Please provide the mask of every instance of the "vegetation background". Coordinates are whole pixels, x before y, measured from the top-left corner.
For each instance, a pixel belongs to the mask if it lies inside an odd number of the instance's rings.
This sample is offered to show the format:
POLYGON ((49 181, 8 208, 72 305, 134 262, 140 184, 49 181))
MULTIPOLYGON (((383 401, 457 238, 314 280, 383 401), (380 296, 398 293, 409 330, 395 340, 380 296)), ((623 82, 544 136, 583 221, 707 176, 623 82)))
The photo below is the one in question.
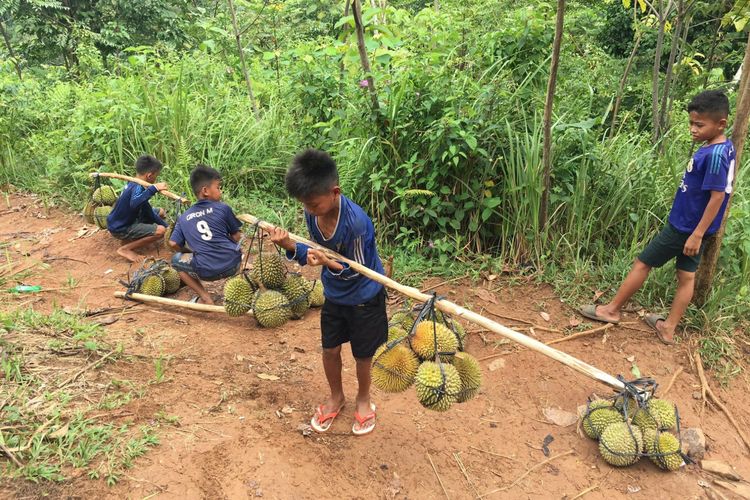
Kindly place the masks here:
MULTIPOLYGON (((311 0, 105 0, 0 0, 0 182, 39 193, 51 203, 67 203, 77 209, 91 188, 87 175, 93 171, 129 172, 136 157, 147 151, 165 162, 164 178, 174 191, 189 193, 188 172, 196 162, 208 163, 224 172, 226 199, 233 207, 301 231, 300 208, 284 194, 283 175, 292 154, 309 145, 330 151, 339 163, 343 190, 374 217, 383 253, 394 255, 398 280, 410 282, 431 274, 525 274, 554 284, 571 306, 618 285, 638 252, 665 220, 681 174, 694 149, 687 130, 686 101, 703 88, 724 88, 735 105, 738 70, 744 56, 750 7, 745 0, 636 0, 568 1, 554 112, 549 222, 542 227, 538 216, 543 189, 542 120, 557 2, 538 0, 362 1, 362 24, 371 73, 363 71, 353 17, 345 1, 311 0)), ((689 310, 686 326, 700 331, 705 362, 727 376, 739 371, 734 339, 750 318, 750 201, 745 188, 746 168, 741 168, 715 286, 706 306, 689 310)), ((637 299, 644 306, 658 310, 668 306, 675 285, 671 267, 657 271, 637 299)))

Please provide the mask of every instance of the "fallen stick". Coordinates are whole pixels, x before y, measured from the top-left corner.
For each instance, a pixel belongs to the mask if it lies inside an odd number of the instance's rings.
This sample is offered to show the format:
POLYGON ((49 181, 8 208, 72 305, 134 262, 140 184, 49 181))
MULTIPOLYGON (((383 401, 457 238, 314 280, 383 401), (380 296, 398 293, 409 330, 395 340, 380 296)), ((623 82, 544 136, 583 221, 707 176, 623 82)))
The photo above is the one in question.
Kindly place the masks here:
MULTIPOLYGON (((624 382, 607 373, 568 354, 553 348, 545 344, 447 300, 443 299, 435 301, 436 308, 460 319, 464 319, 505 337, 568 366, 585 375, 619 390, 623 390, 625 386, 624 382)), ((358 273, 386 286, 419 302, 426 302, 433 297, 423 293, 413 287, 405 286, 352 260, 346 258, 309 240, 288 232, 290 239, 321 251, 330 258, 347 264, 358 273)), ((243 222, 257 226, 266 231, 271 231, 276 227, 249 214, 241 214, 236 217, 243 222)))
MULTIPOLYGON (((137 178, 119 174, 99 172, 93 172, 88 175, 93 178, 99 177, 112 178, 132 182, 139 184, 142 186, 147 188, 151 186, 152 184, 137 178)), ((184 204, 190 204, 189 200, 167 190, 159 191, 159 193, 169 198, 179 201, 184 204)))
POLYGON ((551 332, 556 333, 562 333, 561 330, 549 327, 546 327, 542 325, 536 324, 530 321, 499 314, 485 309, 484 311, 492 315, 502 319, 507 319, 528 325, 532 328, 551 332))
POLYGON ((454 458, 460 470, 464 476, 467 482, 471 487, 474 492, 475 496, 478 496, 479 494, 469 477, 466 469, 463 463, 460 458, 460 453, 453 453, 454 458))
POLYGON ((583 490, 575 496, 570 499, 572 500, 576 500, 597 489, 601 486, 597 484, 597 485, 592 486, 583 490))
POLYGON ((707 401, 707 391, 708 383, 706 379, 702 363, 699 352, 696 350, 693 358, 695 362, 701 384, 701 409, 699 417, 702 425, 703 417, 707 401))
POLYGON ((434 472, 437 478, 446 498, 446 499, 450 500, 450 498, 445 487, 439 474, 433 462, 429 453, 430 452, 426 452, 427 456, 434 472))
POLYGON ((9 458, 15 463, 18 468, 23 468, 24 465, 18 460, 15 456, 4 444, 0 443, 0 451, 1 451, 9 458))
POLYGON ((706 392, 710 398, 722 411, 735 428, 746 447, 750 452, 750 442, 740 426, 739 425, 731 412, 715 394, 707 382, 703 369, 702 360, 699 351, 695 350, 695 356, 696 364, 702 384, 705 382, 705 388, 706 392))
POLYGON ((518 462, 518 460, 510 456, 505 455, 490 451, 477 448, 473 446, 470 446, 470 448, 480 452, 499 457, 514 461, 518 462))
POLYGON ((575 453, 574 450, 569 450, 569 451, 555 455, 545 460, 530 468, 509 485, 507 486, 490 491, 479 496, 478 498, 483 498, 490 495, 498 492, 505 491, 515 486, 529 474, 533 471, 554 460, 561 457, 575 453))
POLYGON ((675 372, 666 388, 660 396, 660 397, 664 398, 666 395, 671 389, 675 382, 677 378, 683 371, 683 367, 681 365, 676 372, 675 372))
MULTIPOLYGON (((113 295, 118 298, 128 299, 146 303, 157 304, 169 306, 178 307, 195 311, 204 312, 221 313, 226 314, 226 311, 223 306, 218 306, 214 305, 194 303, 185 301, 137 293, 133 293, 128 296, 125 292, 117 291, 113 295)), ((252 311, 248 311, 247 315, 252 315, 252 311)))
POLYGON ((424 293, 435 289, 446 284, 448 284, 468 277, 468 275, 464 275, 456 277, 441 282, 437 284, 431 286, 427 288, 421 290, 423 294, 424 293))
POLYGON ((591 335, 599 332, 604 331, 615 326, 611 323, 608 323, 602 326, 595 328, 563 337, 547 342, 546 345, 550 345, 579 338, 591 335))

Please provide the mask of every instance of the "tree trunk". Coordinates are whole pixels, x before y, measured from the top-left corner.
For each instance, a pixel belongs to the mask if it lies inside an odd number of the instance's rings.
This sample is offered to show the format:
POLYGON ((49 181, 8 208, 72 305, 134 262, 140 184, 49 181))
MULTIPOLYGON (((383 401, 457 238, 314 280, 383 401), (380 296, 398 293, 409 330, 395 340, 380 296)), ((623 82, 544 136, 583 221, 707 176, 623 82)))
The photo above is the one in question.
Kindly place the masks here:
MULTIPOLYGON (((671 88, 672 78, 672 73, 675 59, 680 40, 682 25, 685 21, 684 0, 679 0, 679 4, 677 14, 677 21, 673 30, 671 47, 668 62, 665 79, 664 86, 662 90, 661 101, 659 109, 659 117, 658 121, 660 129, 660 132, 668 130, 668 116, 667 114, 668 100, 671 88)), ((665 144, 663 140, 659 151, 663 153, 665 144)))
POLYGON ((237 48, 239 55, 243 74, 254 114, 256 119, 259 118, 259 111, 255 100, 251 82, 248 72, 241 41, 241 35, 238 28, 233 0, 228 0, 228 4, 231 15, 232 22, 237 48))
POLYGON ((652 79, 652 143, 655 144, 659 137, 659 83, 661 59, 666 21, 666 12, 664 12, 663 0, 659 0, 659 9, 657 14, 659 22, 659 27, 657 37, 657 42, 655 52, 652 79))
POLYGON ((543 144, 543 188, 541 200, 539 225, 543 230, 548 222, 549 196, 551 185, 552 158, 551 154, 552 130, 552 114, 554 97, 556 85, 564 23, 565 5, 565 0, 558 0, 557 5, 556 23, 550 70, 545 103, 543 123, 543 131, 544 135, 543 144))
POLYGON ((642 35, 642 31, 638 31, 631 53, 627 61, 626 66, 620 81, 612 114, 611 126, 609 136, 610 140, 614 137, 616 126, 617 117, 622 98, 623 97, 624 87, 630 72, 636 54, 639 47, 642 35))
POLYGON ((361 13, 361 5, 359 0, 352 0, 351 4, 358 44, 358 49, 361 63, 364 71, 368 89, 371 99, 373 111, 379 112, 379 103, 369 60, 366 49, 361 13))
MULTIPOLYGON (((720 227, 716 234, 706 240, 704 252, 701 262, 696 274, 696 281, 694 301, 700 308, 707 302, 710 293, 717 266, 721 246, 734 192, 731 192, 729 200, 720 227)), ((748 125, 750 121, 750 77, 746 76, 750 71, 745 71, 742 76, 738 92, 737 107, 732 135, 732 140, 736 149, 734 179, 737 179, 737 172, 740 168, 745 141, 748 133, 748 125)), ((750 68, 750 37, 749 35, 743 62, 744 68, 750 68)))
POLYGON ((20 81, 23 79, 20 65, 20 61, 16 57, 9 36, 2 21, 0 21, 0 30, 4 39, 6 47, 8 51, 11 62, 12 61, 20 81))

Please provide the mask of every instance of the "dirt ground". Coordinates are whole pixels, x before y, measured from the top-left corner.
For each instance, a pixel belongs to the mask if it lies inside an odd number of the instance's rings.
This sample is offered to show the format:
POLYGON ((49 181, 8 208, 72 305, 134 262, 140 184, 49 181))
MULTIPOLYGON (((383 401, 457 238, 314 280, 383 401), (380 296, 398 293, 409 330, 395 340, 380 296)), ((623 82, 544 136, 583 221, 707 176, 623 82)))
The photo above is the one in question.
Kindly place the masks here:
MULTIPOLYGON (((319 357, 319 309, 278 329, 259 329, 251 319, 139 304, 106 328, 109 342, 122 342, 128 354, 171 356, 163 383, 149 386, 144 396, 111 413, 111 422, 149 423, 159 411, 180 417, 180 425, 159 428, 160 445, 146 453, 114 488, 82 475, 63 484, 34 484, 20 480, 0 482, 0 496, 23 498, 49 497, 104 498, 406 498, 575 498, 583 492, 586 498, 704 498, 705 491, 698 482, 712 480, 695 465, 673 473, 662 472, 646 459, 626 469, 614 469, 600 459, 596 443, 582 436, 575 425, 563 427, 548 422, 542 411, 551 407, 573 412, 593 394, 608 395, 609 389, 552 360, 469 325, 468 351, 482 360, 484 384, 478 397, 443 414, 422 409, 412 390, 395 395, 374 391, 378 412, 376 432, 363 438, 350 434, 356 382, 350 351, 346 350, 344 379, 350 402, 327 434, 304 435, 301 429, 325 395, 326 385, 319 357), (548 435, 555 439, 549 445, 549 462, 541 445, 548 435)), ((34 197, 12 194, 9 207, 0 204, 0 241, 13 241, 23 262, 46 261, 50 268, 36 271, 27 281, 53 291, 32 295, 2 295, 4 311, 24 306, 47 312, 54 307, 95 308, 127 305, 112 295, 127 276, 128 264, 114 253, 118 243, 105 231, 86 233, 80 216, 54 208, 48 210, 34 197)), ((670 348, 659 343, 635 314, 628 314, 629 325, 555 346, 608 372, 631 378, 632 363, 665 387, 679 367, 684 369, 667 396, 678 404, 684 427, 701 427, 707 435, 708 457, 731 463, 743 477, 750 478, 750 460, 738 436, 723 414, 710 406, 700 420, 701 401, 693 399, 701 384, 688 356, 691 341, 670 348)), ((550 287, 499 279, 484 283, 453 282, 436 288, 453 301, 508 325, 527 326, 524 322, 494 317, 498 314, 531 322, 558 332, 537 328, 523 330, 545 342, 560 337, 575 314, 557 298, 550 287)), ((746 429, 750 402, 745 379, 738 376, 726 391, 711 377, 712 386, 746 429)), ((136 359, 118 363, 118 377, 139 380, 154 376, 152 362, 136 359)), ((440 284, 441 279, 426 279, 424 287, 440 284)), ((190 298, 188 290, 182 289, 176 298, 190 298)), ((107 377, 110 364, 98 370, 107 377)))

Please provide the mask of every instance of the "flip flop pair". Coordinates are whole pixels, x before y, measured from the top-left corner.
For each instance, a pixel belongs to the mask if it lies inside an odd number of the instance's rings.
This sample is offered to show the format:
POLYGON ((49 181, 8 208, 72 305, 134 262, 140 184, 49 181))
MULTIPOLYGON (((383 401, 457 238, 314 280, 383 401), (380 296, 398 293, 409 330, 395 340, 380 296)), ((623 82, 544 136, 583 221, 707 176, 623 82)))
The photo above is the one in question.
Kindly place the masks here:
MULTIPOLYGON (((322 403, 316 410, 315 414, 310 421, 311 426, 316 432, 321 433, 328 431, 336 418, 344 407, 343 403, 336 411, 325 412, 325 407, 322 403)), ((363 416, 356 410, 354 414, 355 422, 352 426, 352 434, 359 436, 371 433, 375 429, 376 407, 373 403, 370 404, 371 412, 363 416), (372 425, 364 427, 368 422, 372 422, 372 425)))

